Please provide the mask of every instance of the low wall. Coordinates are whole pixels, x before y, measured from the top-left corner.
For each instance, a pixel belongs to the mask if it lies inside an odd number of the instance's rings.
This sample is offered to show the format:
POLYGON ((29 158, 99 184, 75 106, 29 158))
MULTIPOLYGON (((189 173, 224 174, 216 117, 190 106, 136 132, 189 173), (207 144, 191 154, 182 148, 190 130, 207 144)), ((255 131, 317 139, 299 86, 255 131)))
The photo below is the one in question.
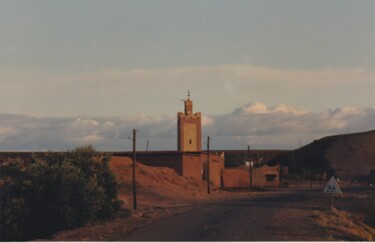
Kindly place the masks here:
POLYGON ((183 157, 183 162, 182 167, 183 167, 182 171, 182 175, 185 177, 189 177, 197 179, 202 180, 203 178, 202 162, 200 158, 200 154, 184 154, 183 157))
POLYGON ((222 187, 227 188, 244 188, 249 187, 250 183, 249 172, 243 169, 223 169, 222 172, 222 187))
MULTIPOLYGON (((279 188, 279 166, 269 167, 271 166, 264 165, 263 167, 259 168, 254 167, 252 170, 252 187, 256 187, 260 188, 264 187, 271 188, 279 188)), ((227 188, 246 188, 250 186, 250 176, 248 168, 241 168, 229 169, 222 169, 222 187, 227 188)))
MULTIPOLYGON (((182 154, 177 152, 140 152, 136 154, 136 160, 141 163, 148 166, 161 167, 166 167, 174 169, 178 174, 183 175, 182 154)), ((115 156, 124 156, 132 158, 133 154, 129 152, 125 153, 114 153, 115 156)))
MULTIPOLYGON (((210 183, 215 187, 221 188, 221 175, 222 171, 224 168, 224 155, 223 153, 211 152, 210 155, 210 183)), ((203 173, 203 178, 206 182, 207 180, 206 178, 207 174, 207 153, 202 151, 201 155, 201 159, 203 168, 202 167, 203 173)))

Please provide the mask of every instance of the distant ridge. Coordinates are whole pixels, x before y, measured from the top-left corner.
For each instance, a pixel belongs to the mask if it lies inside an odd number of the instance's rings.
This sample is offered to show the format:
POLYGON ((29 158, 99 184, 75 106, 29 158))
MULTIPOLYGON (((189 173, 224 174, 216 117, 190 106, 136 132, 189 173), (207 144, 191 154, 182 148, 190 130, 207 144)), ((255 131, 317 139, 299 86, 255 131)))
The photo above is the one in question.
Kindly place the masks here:
POLYGON ((375 170, 375 130, 365 132, 330 136, 315 141, 301 148, 279 156, 271 160, 268 164, 274 164, 278 162, 283 166, 288 166, 289 172, 293 173, 295 172, 300 173, 304 170, 311 170, 317 173, 322 173, 326 172, 329 176, 333 174, 343 178, 352 179, 367 176, 369 175, 371 170, 375 170))

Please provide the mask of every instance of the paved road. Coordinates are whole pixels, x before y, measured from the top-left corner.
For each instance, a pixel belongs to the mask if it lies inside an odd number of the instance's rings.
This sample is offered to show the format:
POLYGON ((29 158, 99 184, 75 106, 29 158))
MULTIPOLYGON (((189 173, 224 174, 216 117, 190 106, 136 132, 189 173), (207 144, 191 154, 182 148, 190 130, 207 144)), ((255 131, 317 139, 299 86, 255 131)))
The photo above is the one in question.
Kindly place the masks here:
POLYGON ((135 230, 121 240, 126 241, 272 241, 276 240, 301 241, 318 241, 327 240, 327 235, 323 230, 313 223, 311 216, 312 211, 318 207, 310 201, 323 193, 311 191, 309 192, 285 192, 256 196, 252 196, 247 198, 206 204, 187 212, 167 218, 162 219, 146 225, 143 227, 135 230))

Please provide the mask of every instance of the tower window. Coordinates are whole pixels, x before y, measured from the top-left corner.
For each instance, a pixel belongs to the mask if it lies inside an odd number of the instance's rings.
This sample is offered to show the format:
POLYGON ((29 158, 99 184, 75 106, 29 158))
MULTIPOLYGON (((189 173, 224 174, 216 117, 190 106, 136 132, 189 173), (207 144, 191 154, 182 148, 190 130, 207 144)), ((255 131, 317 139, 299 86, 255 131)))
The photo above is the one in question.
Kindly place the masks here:
POLYGON ((190 138, 189 143, 190 144, 192 144, 192 140, 190 138))

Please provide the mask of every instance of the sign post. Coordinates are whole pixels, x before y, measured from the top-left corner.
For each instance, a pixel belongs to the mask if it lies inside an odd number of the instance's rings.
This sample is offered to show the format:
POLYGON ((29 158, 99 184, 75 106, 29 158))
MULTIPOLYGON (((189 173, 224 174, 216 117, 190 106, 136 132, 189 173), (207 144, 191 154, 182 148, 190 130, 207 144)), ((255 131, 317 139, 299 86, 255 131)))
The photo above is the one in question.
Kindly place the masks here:
POLYGON ((324 189, 324 193, 329 193, 331 194, 330 201, 330 207, 332 210, 333 206, 333 194, 342 194, 342 192, 334 176, 332 176, 328 182, 325 188, 324 189))

